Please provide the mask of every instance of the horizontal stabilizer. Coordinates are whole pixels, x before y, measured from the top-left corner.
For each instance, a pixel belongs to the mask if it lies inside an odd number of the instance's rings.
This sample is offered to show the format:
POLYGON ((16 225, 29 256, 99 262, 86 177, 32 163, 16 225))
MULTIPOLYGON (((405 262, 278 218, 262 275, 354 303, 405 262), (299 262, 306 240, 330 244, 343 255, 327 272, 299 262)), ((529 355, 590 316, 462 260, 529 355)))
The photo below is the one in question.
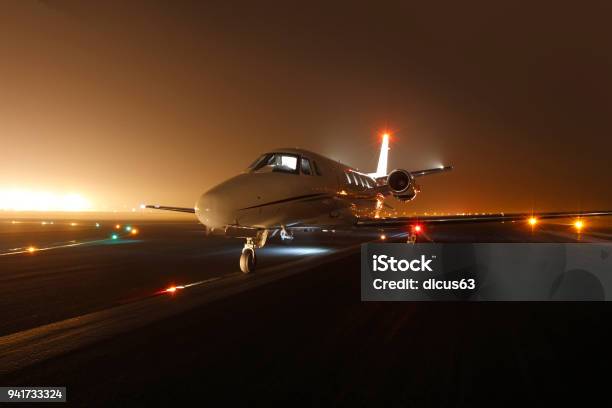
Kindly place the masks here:
POLYGON ((410 172, 412 176, 417 177, 444 172, 446 172, 451 170, 454 168, 451 166, 442 166, 435 168, 422 170, 412 171, 410 172))

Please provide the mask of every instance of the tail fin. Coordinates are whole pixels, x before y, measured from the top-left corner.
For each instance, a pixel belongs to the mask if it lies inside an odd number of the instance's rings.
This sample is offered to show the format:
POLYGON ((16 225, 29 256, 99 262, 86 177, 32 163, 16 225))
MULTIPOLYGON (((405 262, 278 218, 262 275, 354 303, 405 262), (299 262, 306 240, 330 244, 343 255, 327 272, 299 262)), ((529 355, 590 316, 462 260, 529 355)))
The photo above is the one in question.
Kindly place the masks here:
POLYGON ((377 169, 375 173, 368 174, 373 177, 382 177, 387 175, 387 169, 389 146, 389 136, 386 132, 383 136, 377 169))

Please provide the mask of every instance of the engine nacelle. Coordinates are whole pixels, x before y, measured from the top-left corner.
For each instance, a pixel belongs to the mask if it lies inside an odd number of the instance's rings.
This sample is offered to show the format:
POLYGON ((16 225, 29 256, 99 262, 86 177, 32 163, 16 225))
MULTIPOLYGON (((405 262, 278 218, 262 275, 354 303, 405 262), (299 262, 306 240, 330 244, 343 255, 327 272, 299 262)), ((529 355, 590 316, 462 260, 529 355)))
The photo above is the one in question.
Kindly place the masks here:
POLYGON ((387 177, 387 183, 394 197, 403 201, 409 201, 415 198, 419 190, 414 178, 410 172, 402 169, 392 170, 387 177))

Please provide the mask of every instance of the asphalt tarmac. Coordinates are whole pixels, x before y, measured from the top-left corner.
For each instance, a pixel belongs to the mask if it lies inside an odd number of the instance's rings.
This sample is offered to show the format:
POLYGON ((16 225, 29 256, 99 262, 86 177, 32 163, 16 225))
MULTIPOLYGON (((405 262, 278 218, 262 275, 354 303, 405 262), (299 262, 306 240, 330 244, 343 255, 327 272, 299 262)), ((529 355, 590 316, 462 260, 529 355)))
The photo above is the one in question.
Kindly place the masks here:
MULTIPOLYGON (((184 403, 191 400, 250 403, 288 402, 309 405, 364 405, 469 406, 476 402, 503 403, 528 399, 543 402, 565 396, 588 378, 595 365, 605 366, 610 348, 606 330, 612 309, 603 303, 434 304, 360 302, 359 284, 359 243, 380 239, 379 231, 298 232, 290 245, 273 239, 258 254, 258 272, 246 276, 238 271, 241 241, 206 235, 196 222, 109 222, 57 220, 44 224, 38 219, 0 222, 0 385, 67 385, 69 403, 77 406, 142 405, 184 403)), ((611 224, 593 220, 580 235, 570 225, 544 224, 532 229, 521 223, 429 227, 418 240, 429 242, 609 242, 612 238, 611 224)), ((403 231, 386 232, 387 241, 405 240, 403 231)))

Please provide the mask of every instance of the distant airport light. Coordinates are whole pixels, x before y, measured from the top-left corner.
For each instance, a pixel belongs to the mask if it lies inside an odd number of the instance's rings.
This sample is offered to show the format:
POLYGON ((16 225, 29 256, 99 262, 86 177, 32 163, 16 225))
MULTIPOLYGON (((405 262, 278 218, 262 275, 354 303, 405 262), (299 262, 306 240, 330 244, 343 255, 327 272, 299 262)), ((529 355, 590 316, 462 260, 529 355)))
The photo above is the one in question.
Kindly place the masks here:
POLYGON ((536 225, 538 221, 537 218, 533 217, 530 217, 528 221, 531 226, 535 226, 536 225))
POLYGON ((584 222, 581 220, 579 219, 574 222, 574 226, 579 232, 583 229, 584 225, 584 222))
POLYGON ((120 224, 116 224, 115 227, 115 229, 120 229, 121 227, 121 225, 120 224))
POLYGON ((386 236, 385 234, 381 234, 380 236, 380 240, 386 240, 386 236))
POLYGON ((72 226, 76 226, 79 225, 75 222, 71 222, 70 225, 72 226))
POLYGON ((132 227, 128 225, 128 226, 125 227, 125 230, 128 232, 132 230, 132 227))
POLYGON ((95 227, 98 228, 100 227, 100 224, 99 223, 95 223, 95 227))
POLYGON ((134 228, 132 228, 130 232, 132 234, 130 235, 134 235, 138 234, 138 229, 134 228))
POLYGON ((116 240, 118 239, 118 235, 116 234, 112 234, 111 237, 112 240, 116 240))

